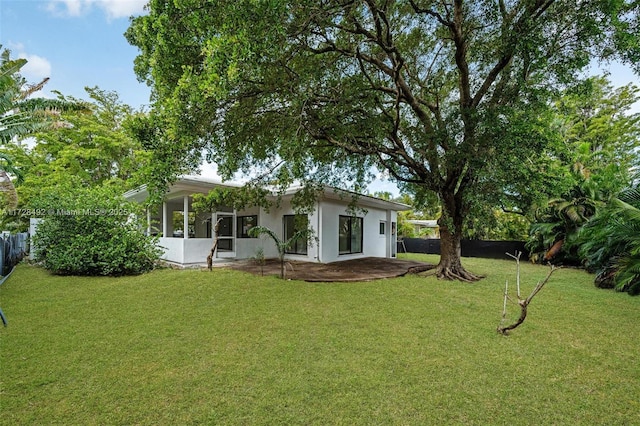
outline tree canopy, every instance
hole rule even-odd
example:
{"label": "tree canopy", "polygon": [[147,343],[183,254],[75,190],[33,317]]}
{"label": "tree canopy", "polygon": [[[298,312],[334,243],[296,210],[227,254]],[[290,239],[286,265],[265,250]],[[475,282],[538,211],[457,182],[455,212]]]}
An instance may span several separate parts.
{"label": "tree canopy", "polygon": [[640,87],[631,84],[615,89],[605,77],[592,77],[580,82],[566,90],[554,105],[561,130],[562,138],[567,147],[567,156],[565,160],[581,180],[589,180],[599,193],[601,199],[606,200],[631,184],[633,176],[633,169],[640,167],[640,113],[631,113],[630,109],[634,103],[640,102]]}
{"label": "tree canopy", "polygon": [[[31,201],[59,186],[70,184],[77,187],[91,188],[103,186],[112,186],[123,192],[145,182],[149,157],[149,153],[144,150],[139,142],[130,135],[129,126],[140,113],[120,101],[117,93],[102,90],[97,87],[85,88],[91,101],[84,101],[58,94],[57,102],[83,105],[83,109],[79,110],[60,111],[57,115],[57,125],[28,134],[29,140],[17,137],[0,148],[0,155],[11,159],[12,168],[23,177],[16,182],[19,205],[22,209],[30,206]],[[6,216],[4,226],[24,227],[27,223],[16,223],[17,216]]]}
{"label": "tree canopy", "polygon": [[478,278],[461,267],[460,246],[464,225],[478,206],[527,196],[531,187],[554,183],[546,167],[561,140],[550,106],[553,95],[576,79],[576,74],[595,58],[627,60],[638,70],[638,2],[562,1],[545,0],[525,1],[375,1],[260,0],[256,1],[150,0],[148,15],[134,18],[125,36],[141,50],[134,66],[139,77],[151,85],[155,102],[147,136],[153,135],[158,152],[171,152],[193,161],[204,149],[226,177],[238,171],[266,170],[283,185],[297,178],[305,182],[324,182],[359,190],[368,178],[372,166],[385,171],[406,191],[420,199],[435,193],[443,207],[439,221],[443,255],[436,271],[439,277],[472,280]]}
{"label": "tree canopy", "polygon": [[623,190],[632,186],[634,182],[633,172],[640,164],[640,113],[630,113],[630,106],[640,100],[639,89],[635,84],[614,89],[604,77],[593,77],[567,88],[553,106],[565,149],[559,159],[562,166],[557,175],[558,187],[566,186],[562,192],[549,192],[549,199],[531,209],[533,222],[528,243],[530,259],[577,264],[581,260],[579,249],[584,242],[578,237],[581,229],[591,221],[599,210],[603,208]]}
{"label": "tree canopy", "polygon": [[[84,105],[80,103],[72,103],[61,100],[46,99],[33,96],[49,81],[48,77],[35,84],[28,84],[25,78],[20,75],[20,70],[27,63],[27,59],[11,59],[11,52],[0,45],[0,109],[0,150],[17,139],[54,126],[59,122],[59,114],[63,111],[84,109]],[[15,188],[7,172],[11,173],[21,182],[22,176],[21,170],[15,163],[15,159],[5,152],[0,152],[0,213],[7,209],[15,209],[18,201]]]}

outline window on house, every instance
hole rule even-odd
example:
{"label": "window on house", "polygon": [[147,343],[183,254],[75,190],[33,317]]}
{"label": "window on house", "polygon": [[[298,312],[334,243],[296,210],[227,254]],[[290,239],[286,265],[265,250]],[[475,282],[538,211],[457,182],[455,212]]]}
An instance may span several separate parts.
{"label": "window on house", "polygon": [[339,254],[343,254],[362,253],[363,241],[363,220],[361,217],[345,216],[339,216]]}
{"label": "window on house", "polygon": [[[283,215],[284,240],[286,241],[293,237],[293,236],[297,232],[308,228],[308,219],[307,215]],[[307,240],[303,238],[294,242],[291,246],[287,248],[285,252],[291,254],[300,254],[307,255]]]}
{"label": "window on house", "polygon": [[379,234],[382,235],[386,235],[386,222],[384,221],[380,221],[379,228]]}
{"label": "window on house", "polygon": [[248,233],[251,228],[257,226],[257,219],[258,219],[257,215],[253,215],[249,216],[237,216],[237,230],[236,234],[238,238],[251,238]]}
{"label": "window on house", "polygon": [[[185,233],[184,232],[184,215],[183,211],[173,211],[172,214],[173,234],[170,236],[183,238]],[[195,238],[195,225],[196,217],[195,212],[188,212],[188,229],[190,238]]]}

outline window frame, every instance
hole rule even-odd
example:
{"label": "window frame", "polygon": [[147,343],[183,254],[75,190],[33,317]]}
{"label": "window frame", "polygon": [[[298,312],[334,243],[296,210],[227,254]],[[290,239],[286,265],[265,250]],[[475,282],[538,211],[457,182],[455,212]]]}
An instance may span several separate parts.
{"label": "window frame", "polygon": [[[254,238],[249,235],[248,232],[252,227],[258,226],[258,215],[243,215],[241,216],[237,216],[236,221],[236,238],[243,238],[245,239],[250,238]],[[252,226],[247,229],[247,232],[244,232],[244,225],[245,219],[249,218],[253,218],[254,222]]]}
{"label": "window frame", "polygon": [[380,220],[379,225],[379,234],[381,237],[386,236],[386,229],[387,221]]}
{"label": "window frame", "polygon": [[[364,245],[364,222],[363,217],[342,215],[339,215],[338,230],[338,254],[342,255],[359,254],[363,253]],[[344,219],[348,219],[348,225],[347,229],[348,237],[346,241],[348,246],[347,250],[341,250],[342,234],[342,224]],[[356,220],[359,222],[359,235],[355,236],[359,238],[359,249],[354,250],[352,243],[354,239],[354,227],[353,221]]]}
{"label": "window frame", "polygon": [[[298,221],[303,217],[305,218],[306,227],[308,227],[309,221],[308,215],[304,214],[291,214],[287,215],[283,215],[283,240],[285,241],[289,239],[288,234],[288,223],[287,221],[289,218],[293,218],[293,229],[290,234],[291,236],[300,230]],[[285,254],[302,255],[308,255],[308,243],[306,239],[300,239],[295,241],[291,248],[285,248]]]}

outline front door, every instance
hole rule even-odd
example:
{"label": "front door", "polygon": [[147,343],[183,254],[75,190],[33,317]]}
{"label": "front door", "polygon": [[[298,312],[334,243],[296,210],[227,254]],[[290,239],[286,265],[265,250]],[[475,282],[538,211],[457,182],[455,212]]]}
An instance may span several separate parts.
{"label": "front door", "polygon": [[231,213],[218,212],[216,215],[216,221],[219,221],[218,226],[218,239],[217,258],[231,258],[235,257],[235,214]]}

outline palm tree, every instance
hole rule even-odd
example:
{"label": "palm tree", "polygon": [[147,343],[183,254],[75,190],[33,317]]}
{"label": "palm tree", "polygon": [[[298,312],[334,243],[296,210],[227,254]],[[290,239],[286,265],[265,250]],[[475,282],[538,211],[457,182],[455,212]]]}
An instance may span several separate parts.
{"label": "palm tree", "polygon": [[296,231],[288,240],[282,240],[277,236],[275,232],[268,228],[263,226],[254,226],[248,232],[251,237],[258,237],[263,234],[271,238],[274,242],[278,251],[278,253],[280,264],[280,278],[284,280],[286,271],[284,258],[287,250],[298,240],[308,239],[311,233],[309,229],[304,229]]}
{"label": "palm tree", "polygon": [[10,59],[10,50],[4,49],[0,55],[0,146],[9,142],[15,137],[21,137],[45,129],[59,121],[59,115],[61,111],[73,109],[86,109],[84,105],[77,103],[73,103],[60,99],[31,98],[32,95],[42,89],[49,79],[45,78],[37,84],[28,84],[19,73],[23,66],[27,63],[27,59]]}
{"label": "palm tree", "polygon": [[546,206],[535,213],[535,220],[530,227],[530,237],[527,244],[531,259],[535,261],[563,261],[571,263],[578,262],[576,240],[579,229],[585,224],[596,214],[598,206],[603,205],[602,199],[603,195],[598,193],[588,179],[575,186],[564,198],[550,200]]}
{"label": "palm tree", "polygon": [[[30,85],[19,73],[23,66],[27,63],[27,59],[11,59],[9,49],[4,49],[0,55],[0,148],[15,138],[23,137],[38,131],[43,130],[60,123],[59,115],[61,111],[72,110],[83,110],[87,107],[80,103],[75,103],[60,99],[30,98],[33,94],[39,91],[49,81],[48,77],[36,84]],[[0,208],[14,208],[17,201],[17,196],[15,188],[10,179],[9,173],[20,179],[19,170],[13,165],[9,156],[0,153],[0,197],[3,202]]]}
{"label": "palm tree", "polygon": [[579,252],[587,269],[596,274],[595,284],[599,287],[606,288],[614,288],[619,291],[625,291],[631,294],[640,294],[640,187],[636,180],[636,185],[620,194],[595,216],[581,231],[579,235],[580,248]]}

